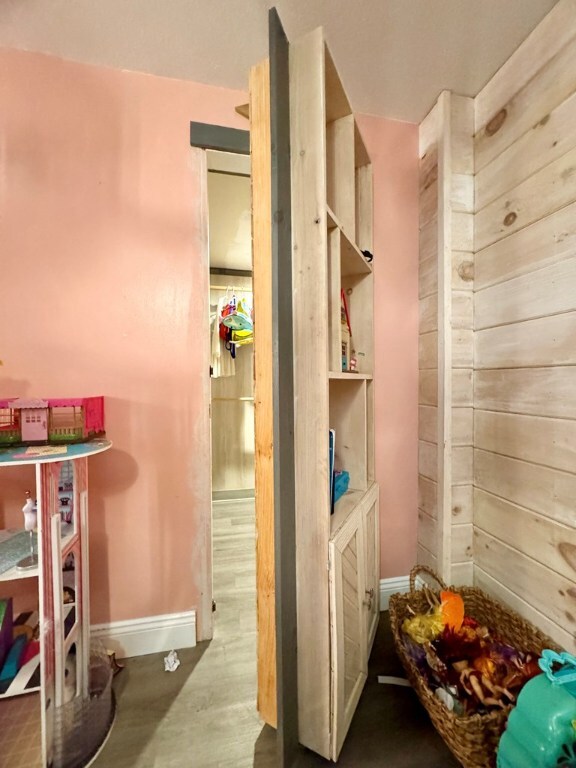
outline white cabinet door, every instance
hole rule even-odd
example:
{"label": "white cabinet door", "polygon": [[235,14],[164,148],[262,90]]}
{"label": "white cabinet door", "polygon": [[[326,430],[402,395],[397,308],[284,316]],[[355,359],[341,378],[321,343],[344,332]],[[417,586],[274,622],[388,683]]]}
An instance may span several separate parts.
{"label": "white cabinet door", "polygon": [[357,507],[330,542],[330,565],[332,672],[332,723],[331,758],[337,760],[367,676],[366,610],[364,605],[365,585],[365,550],[361,509]]}

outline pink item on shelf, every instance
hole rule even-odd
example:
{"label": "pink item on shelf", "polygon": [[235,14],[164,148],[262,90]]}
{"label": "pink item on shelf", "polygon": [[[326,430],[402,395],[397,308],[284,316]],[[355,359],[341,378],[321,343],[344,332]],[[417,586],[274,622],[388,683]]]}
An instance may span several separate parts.
{"label": "pink item on shelf", "polygon": [[28,643],[25,648],[22,656],[20,666],[24,666],[28,661],[40,653],[40,644],[39,640],[32,639]]}
{"label": "pink item on shelf", "polygon": [[68,443],[81,442],[105,435],[104,418],[104,400],[103,396],[76,398],[9,398],[0,400],[0,446]]}

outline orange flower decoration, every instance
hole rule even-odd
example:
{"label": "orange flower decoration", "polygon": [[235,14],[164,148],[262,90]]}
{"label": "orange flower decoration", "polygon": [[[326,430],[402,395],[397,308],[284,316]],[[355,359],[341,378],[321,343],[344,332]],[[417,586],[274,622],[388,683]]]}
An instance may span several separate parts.
{"label": "orange flower decoration", "polygon": [[464,605],[462,597],[458,594],[450,591],[443,591],[440,593],[441,603],[441,613],[445,625],[457,632],[460,630],[464,619]]}

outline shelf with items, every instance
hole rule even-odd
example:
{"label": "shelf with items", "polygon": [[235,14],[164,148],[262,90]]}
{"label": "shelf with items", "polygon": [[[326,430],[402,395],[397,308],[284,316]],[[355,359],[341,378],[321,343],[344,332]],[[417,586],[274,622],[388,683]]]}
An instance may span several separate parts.
{"label": "shelf with items", "polygon": [[[110,687],[97,691],[93,684],[93,671],[90,642],[88,559],[87,527],[88,523],[88,492],[87,457],[112,447],[110,441],[98,440],[86,444],[0,449],[0,469],[14,464],[25,475],[25,465],[34,465],[37,500],[38,568],[21,572],[12,564],[0,577],[4,599],[14,603],[30,599],[30,589],[19,581],[35,575],[37,582],[33,587],[38,605],[37,618],[38,653],[32,659],[20,658],[3,696],[6,703],[15,696],[36,691],[39,696],[40,728],[38,739],[39,755],[38,766],[69,765],[71,743],[82,743],[81,750],[89,749],[91,755],[105,736],[111,723],[114,708]],[[2,560],[2,545],[24,532],[11,530],[0,534],[0,564]],[[12,617],[6,636],[12,650],[16,642],[19,630],[14,633]],[[84,737],[78,741],[78,734],[89,732],[93,743],[84,744]],[[99,718],[99,713],[103,713],[102,722],[94,729],[92,720]],[[85,764],[86,751],[73,765]]]}
{"label": "shelf with items", "polygon": [[336,470],[346,470],[349,474],[349,490],[365,491],[367,487],[368,468],[367,435],[367,391],[365,379],[349,380],[332,379],[329,383],[329,418],[330,428],[335,431],[335,456],[334,465]]}
{"label": "shelf with items", "polygon": [[328,255],[328,306],[329,328],[329,370],[331,374],[342,372],[373,374],[373,273],[372,266],[359,249],[346,235],[331,210],[328,217],[327,247]]}
{"label": "shelf with items", "polygon": [[13,669],[9,670],[10,664],[7,653],[2,661],[6,666],[0,665],[0,699],[6,699],[15,696],[39,691],[41,682],[40,673],[40,643],[38,637],[39,615],[38,611],[27,611],[19,614],[12,622],[13,641],[11,651],[19,657],[12,659]]}

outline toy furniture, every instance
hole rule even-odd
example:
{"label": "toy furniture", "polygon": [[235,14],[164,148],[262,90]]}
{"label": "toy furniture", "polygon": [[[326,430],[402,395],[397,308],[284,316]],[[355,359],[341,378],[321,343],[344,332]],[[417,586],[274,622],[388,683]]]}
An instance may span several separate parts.
{"label": "toy furniture", "polygon": [[[0,595],[11,595],[7,582],[38,578],[38,612],[13,617],[14,628],[12,644],[3,667],[6,679],[0,682],[0,706],[2,710],[4,731],[10,704],[23,695],[37,716],[41,736],[35,760],[21,763],[10,757],[10,768],[75,768],[86,765],[104,739],[113,718],[111,687],[111,672],[108,665],[109,678],[95,692],[94,681],[101,670],[94,670],[94,659],[90,645],[88,546],[88,457],[109,449],[112,444],[106,440],[97,440],[87,443],[31,448],[12,448],[0,450],[0,469],[16,465],[33,465],[35,469],[36,490],[30,494],[37,499],[37,532],[38,566],[34,569],[19,570],[17,563],[29,552],[29,533],[22,531],[0,531]],[[10,597],[4,599],[4,615],[11,619]],[[8,723],[8,729],[19,727],[15,716]],[[5,653],[6,638],[3,627],[2,644]],[[22,552],[18,552],[20,537],[22,542]],[[6,667],[12,654],[12,667]],[[39,700],[34,708],[34,697]]]}
{"label": "toy furniture", "polygon": [[104,435],[104,397],[95,397],[50,399],[30,398],[12,398],[0,400],[0,446],[29,444],[62,443],[81,442]]}

